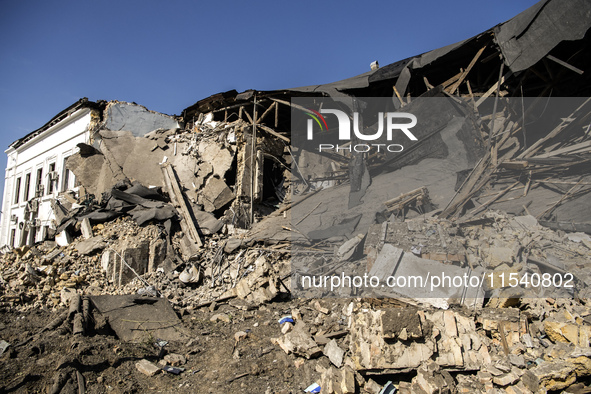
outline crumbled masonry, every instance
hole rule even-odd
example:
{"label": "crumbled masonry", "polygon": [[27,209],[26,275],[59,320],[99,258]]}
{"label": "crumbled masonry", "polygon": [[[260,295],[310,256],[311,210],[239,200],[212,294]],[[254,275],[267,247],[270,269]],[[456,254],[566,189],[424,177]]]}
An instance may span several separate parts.
{"label": "crumbled masonry", "polygon": [[[174,118],[120,102],[98,103],[90,138],[66,163],[81,184],[77,190],[60,193],[51,203],[54,225],[44,241],[1,251],[0,279],[0,392],[198,392],[299,393],[320,386],[320,393],[582,393],[591,391],[591,142],[591,4],[583,0],[550,0],[541,2],[507,22],[463,42],[381,67],[375,61],[369,73],[331,84],[273,91],[223,92],[199,101]],[[332,100],[343,108],[373,96],[389,98],[396,110],[439,115],[417,133],[418,140],[411,150],[390,160],[383,152],[363,156],[345,150],[322,153],[294,147],[290,113],[302,110],[290,100],[302,97]],[[378,287],[363,291],[355,286],[331,286],[333,280],[366,273],[383,283],[393,276],[405,279],[428,272],[430,280],[420,290],[399,288],[395,294]],[[529,97],[532,110],[542,112],[552,96],[577,98],[577,105],[558,118],[533,120],[503,99]],[[469,289],[446,280],[445,276],[483,279]],[[319,273],[328,286],[302,286]],[[27,203],[33,218],[35,198]]]}

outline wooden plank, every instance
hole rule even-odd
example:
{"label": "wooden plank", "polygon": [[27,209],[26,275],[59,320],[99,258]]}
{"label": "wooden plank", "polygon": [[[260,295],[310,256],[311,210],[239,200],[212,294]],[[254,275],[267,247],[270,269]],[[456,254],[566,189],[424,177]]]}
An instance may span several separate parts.
{"label": "wooden plank", "polygon": [[423,204],[428,202],[428,192],[426,187],[421,187],[384,202],[384,204],[387,208],[389,212],[397,210],[402,210],[408,205],[414,202],[418,202],[418,200],[422,200]]}
{"label": "wooden plank", "polygon": [[301,110],[307,113],[311,112],[310,111],[304,107],[301,106],[287,101],[270,97],[270,99],[274,101],[288,106],[297,109]]}
{"label": "wooden plank", "polygon": [[564,154],[576,153],[580,153],[588,151],[591,147],[591,141],[587,141],[581,143],[554,150],[550,152],[538,155],[532,158],[546,158]]}
{"label": "wooden plank", "polygon": [[[488,180],[489,176],[485,175],[482,181],[477,186],[477,182],[488,167],[490,156],[490,151],[488,151],[484,157],[480,161],[466,180],[460,190],[454,196],[447,206],[439,216],[443,218],[447,218],[462,207],[480,187],[484,185]],[[456,200],[456,202],[452,201]]]}
{"label": "wooden plank", "polygon": [[395,94],[398,98],[400,102],[402,107],[404,107],[405,104],[404,101],[403,101],[401,96],[396,87],[397,86],[393,86],[393,91],[394,89]]}
{"label": "wooden plank", "polygon": [[471,217],[484,210],[490,205],[496,201],[511,190],[518,184],[521,182],[518,180],[510,186],[506,188],[501,191],[494,197],[486,202],[481,206],[477,208],[470,212],[469,217]]}
{"label": "wooden plank", "polygon": [[[248,111],[244,110],[243,112],[247,117],[249,121],[252,125],[253,122],[253,119],[252,118],[249,114]],[[244,107],[240,107],[241,109]],[[255,107],[256,109],[256,104]]]}
{"label": "wooden plank", "polygon": [[161,167],[170,198],[173,204],[179,208],[182,219],[181,224],[184,233],[187,234],[193,243],[200,247],[202,246],[202,242],[196,227],[185,201],[173,168],[172,164],[166,163]]}
{"label": "wooden plank", "polygon": [[481,161],[482,163],[483,158],[481,158],[468,175],[464,180],[458,189],[457,189],[452,197],[446,205],[442,212],[445,212],[450,205],[459,193],[459,192],[463,190],[465,184],[471,179],[472,175],[476,169],[477,168],[479,168]]}
{"label": "wooden plank", "polygon": [[521,170],[526,169],[529,165],[528,161],[522,160],[512,161],[514,160],[508,160],[506,161],[502,161],[499,165],[500,168],[502,168],[514,170]]}
{"label": "wooden plank", "polygon": [[276,105],[275,108],[275,128],[279,127],[278,126],[279,120],[279,105]]}
{"label": "wooden plank", "polygon": [[469,96],[473,106],[475,112],[476,111],[477,111],[476,101],[475,101],[473,93],[471,87],[469,79],[467,82],[466,80],[466,84],[469,92]]}
{"label": "wooden plank", "polygon": [[500,55],[500,53],[499,51],[495,51],[494,53],[488,56],[483,59],[482,59],[481,63],[486,63],[492,60]]}
{"label": "wooden plank", "polygon": [[537,216],[536,219],[540,219],[546,217],[544,216],[551,212],[567,198],[582,181],[585,178],[580,178],[582,179],[570,189],[555,203],[549,208],[548,209]]}
{"label": "wooden plank", "polygon": [[460,72],[441,84],[442,87],[445,88],[457,81],[461,76],[462,74],[462,72]]}
{"label": "wooden plank", "polygon": [[560,124],[544,137],[540,139],[521,154],[518,157],[518,159],[528,158],[534,155],[542,146],[545,142],[555,137],[559,134],[571,124],[573,120],[575,120],[579,111],[591,101],[591,98],[588,99],[576,109],[567,118],[562,120]]}
{"label": "wooden plank", "polygon": [[469,64],[465,71],[462,73],[457,82],[455,82],[452,86],[449,91],[452,94],[454,94],[466,77],[476,63],[479,58],[485,49],[486,49],[487,45],[485,45],[479,50]]}
{"label": "wooden plank", "polygon": [[568,63],[548,54],[547,56],[546,54],[546,58],[555,62],[581,75],[585,72],[584,71],[576,67],[571,65]]}
{"label": "wooden plank", "polygon": [[497,93],[495,98],[492,115],[491,126],[490,133],[489,142],[491,146],[491,161],[494,167],[496,167],[498,163],[497,158],[498,147],[496,142],[495,127],[496,115],[499,95],[500,89],[502,83],[504,66],[504,62],[501,62],[501,68],[500,66],[498,81],[496,85],[496,89]]}
{"label": "wooden plank", "polygon": [[[476,103],[476,107],[479,107],[485,99],[489,97],[497,88],[497,83],[495,83],[484,95],[480,97],[480,98]],[[512,71],[509,71],[503,76],[498,84],[499,85],[503,83],[512,75]]]}
{"label": "wooden plank", "polygon": [[256,108],[257,110],[257,98],[256,93],[254,97],[253,115],[251,120],[252,128],[251,146],[250,165],[250,209],[250,221],[251,225],[254,224],[254,211],[255,191],[255,187],[258,192],[258,188],[256,185],[258,178],[259,167],[258,156],[256,147],[257,143],[257,139],[256,135],[257,131],[256,123],[257,115]]}
{"label": "wooden plank", "polygon": [[589,182],[579,182],[569,181],[565,181],[551,180],[548,179],[544,180],[540,180],[536,181],[536,183],[540,183],[557,184],[573,185],[577,184],[582,185],[591,185],[591,183]]}
{"label": "wooden plank", "polygon": [[317,209],[322,203],[323,202],[319,202],[314,208],[305,215],[297,222],[295,224],[296,226],[300,224],[303,221],[311,214],[313,213],[313,211]]}
{"label": "wooden plank", "polygon": [[290,143],[290,139],[277,132],[269,127],[265,126],[266,125],[258,124],[257,127],[283,140],[289,144]]}
{"label": "wooden plank", "polygon": [[256,119],[256,123],[258,124],[259,123],[264,119],[266,115],[272,111],[277,104],[276,102],[273,102],[261,116]]}
{"label": "wooden plank", "polygon": [[320,188],[304,196],[298,200],[291,203],[279,209],[271,214],[271,216],[277,216],[285,211],[290,209],[295,206],[304,201],[310,197],[316,194],[320,191],[324,189]]}

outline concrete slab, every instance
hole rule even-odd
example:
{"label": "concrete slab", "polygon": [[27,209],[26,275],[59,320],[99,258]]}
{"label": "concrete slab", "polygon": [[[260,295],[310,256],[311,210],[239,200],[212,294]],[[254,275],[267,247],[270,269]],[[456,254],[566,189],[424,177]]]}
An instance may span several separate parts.
{"label": "concrete slab", "polygon": [[223,207],[234,199],[234,194],[232,191],[223,180],[211,176],[207,182],[202,193],[202,197],[210,204],[204,204],[205,210],[211,212],[219,209]]}
{"label": "concrete slab", "polygon": [[104,249],[107,245],[102,236],[96,236],[83,241],[78,243],[75,247],[78,252],[83,255],[89,255],[97,251]]}
{"label": "concrete slab", "polygon": [[[452,265],[444,264],[438,261],[424,259],[403,251],[390,244],[385,244],[379,254],[370,272],[370,276],[377,276],[382,284],[387,284],[389,277],[395,278],[394,286],[385,286],[375,290],[378,294],[390,297],[408,297],[436,307],[447,309],[451,303],[458,303],[469,306],[482,305],[483,299],[483,291],[477,286],[470,286],[477,283],[475,279],[471,284],[469,278],[476,276],[479,281],[482,272]],[[467,278],[468,286],[464,286]]]}
{"label": "concrete slab", "polygon": [[151,337],[167,340],[187,340],[188,336],[180,320],[166,298],[144,297],[136,295],[122,295],[118,296],[106,295],[89,297],[91,301],[100,313],[108,317],[109,324],[121,340],[132,342],[141,342]]}

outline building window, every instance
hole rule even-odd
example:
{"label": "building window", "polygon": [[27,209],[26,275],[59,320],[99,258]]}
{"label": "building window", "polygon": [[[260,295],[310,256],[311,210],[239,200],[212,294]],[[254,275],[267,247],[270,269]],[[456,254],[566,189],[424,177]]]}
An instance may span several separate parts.
{"label": "building window", "polygon": [[23,197],[25,202],[29,200],[30,190],[31,177],[31,173],[27,173],[25,177],[25,187]]}
{"label": "building window", "polygon": [[55,168],[56,170],[56,164],[52,162],[49,166],[48,181],[48,194],[49,194],[53,193],[54,189],[54,185],[57,178]]}
{"label": "building window", "polygon": [[21,177],[18,177],[16,180],[15,196],[14,200],[14,204],[18,204],[19,203],[20,195],[21,181]]}
{"label": "building window", "polygon": [[13,247],[15,247],[16,229],[13,228],[11,231],[10,244]]}
{"label": "building window", "polygon": [[69,175],[70,171],[66,168],[66,162],[67,158],[64,159],[63,174],[62,191],[67,191],[69,188]]}
{"label": "building window", "polygon": [[40,196],[39,197],[43,196],[43,177],[42,179],[43,174],[43,170],[44,169],[40,168],[37,170],[36,187],[36,196]]}
{"label": "building window", "polygon": [[62,191],[65,191],[70,190],[77,186],[77,181],[75,176],[73,172],[70,170],[66,168],[66,164],[68,157],[66,157],[65,159],[64,157],[62,180],[63,178],[62,185]]}

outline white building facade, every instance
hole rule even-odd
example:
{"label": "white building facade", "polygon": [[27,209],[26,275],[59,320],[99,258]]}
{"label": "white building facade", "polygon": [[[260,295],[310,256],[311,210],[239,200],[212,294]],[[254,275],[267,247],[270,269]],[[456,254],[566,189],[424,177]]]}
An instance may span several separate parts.
{"label": "white building facade", "polygon": [[16,247],[33,244],[44,239],[45,235],[51,226],[54,217],[50,202],[61,192],[77,189],[76,179],[73,173],[65,167],[65,161],[71,155],[77,152],[77,143],[89,143],[91,126],[100,118],[99,104],[82,99],[61,112],[45,125],[11,144],[5,152],[8,157],[5,180],[2,215],[0,221],[0,246]]}

